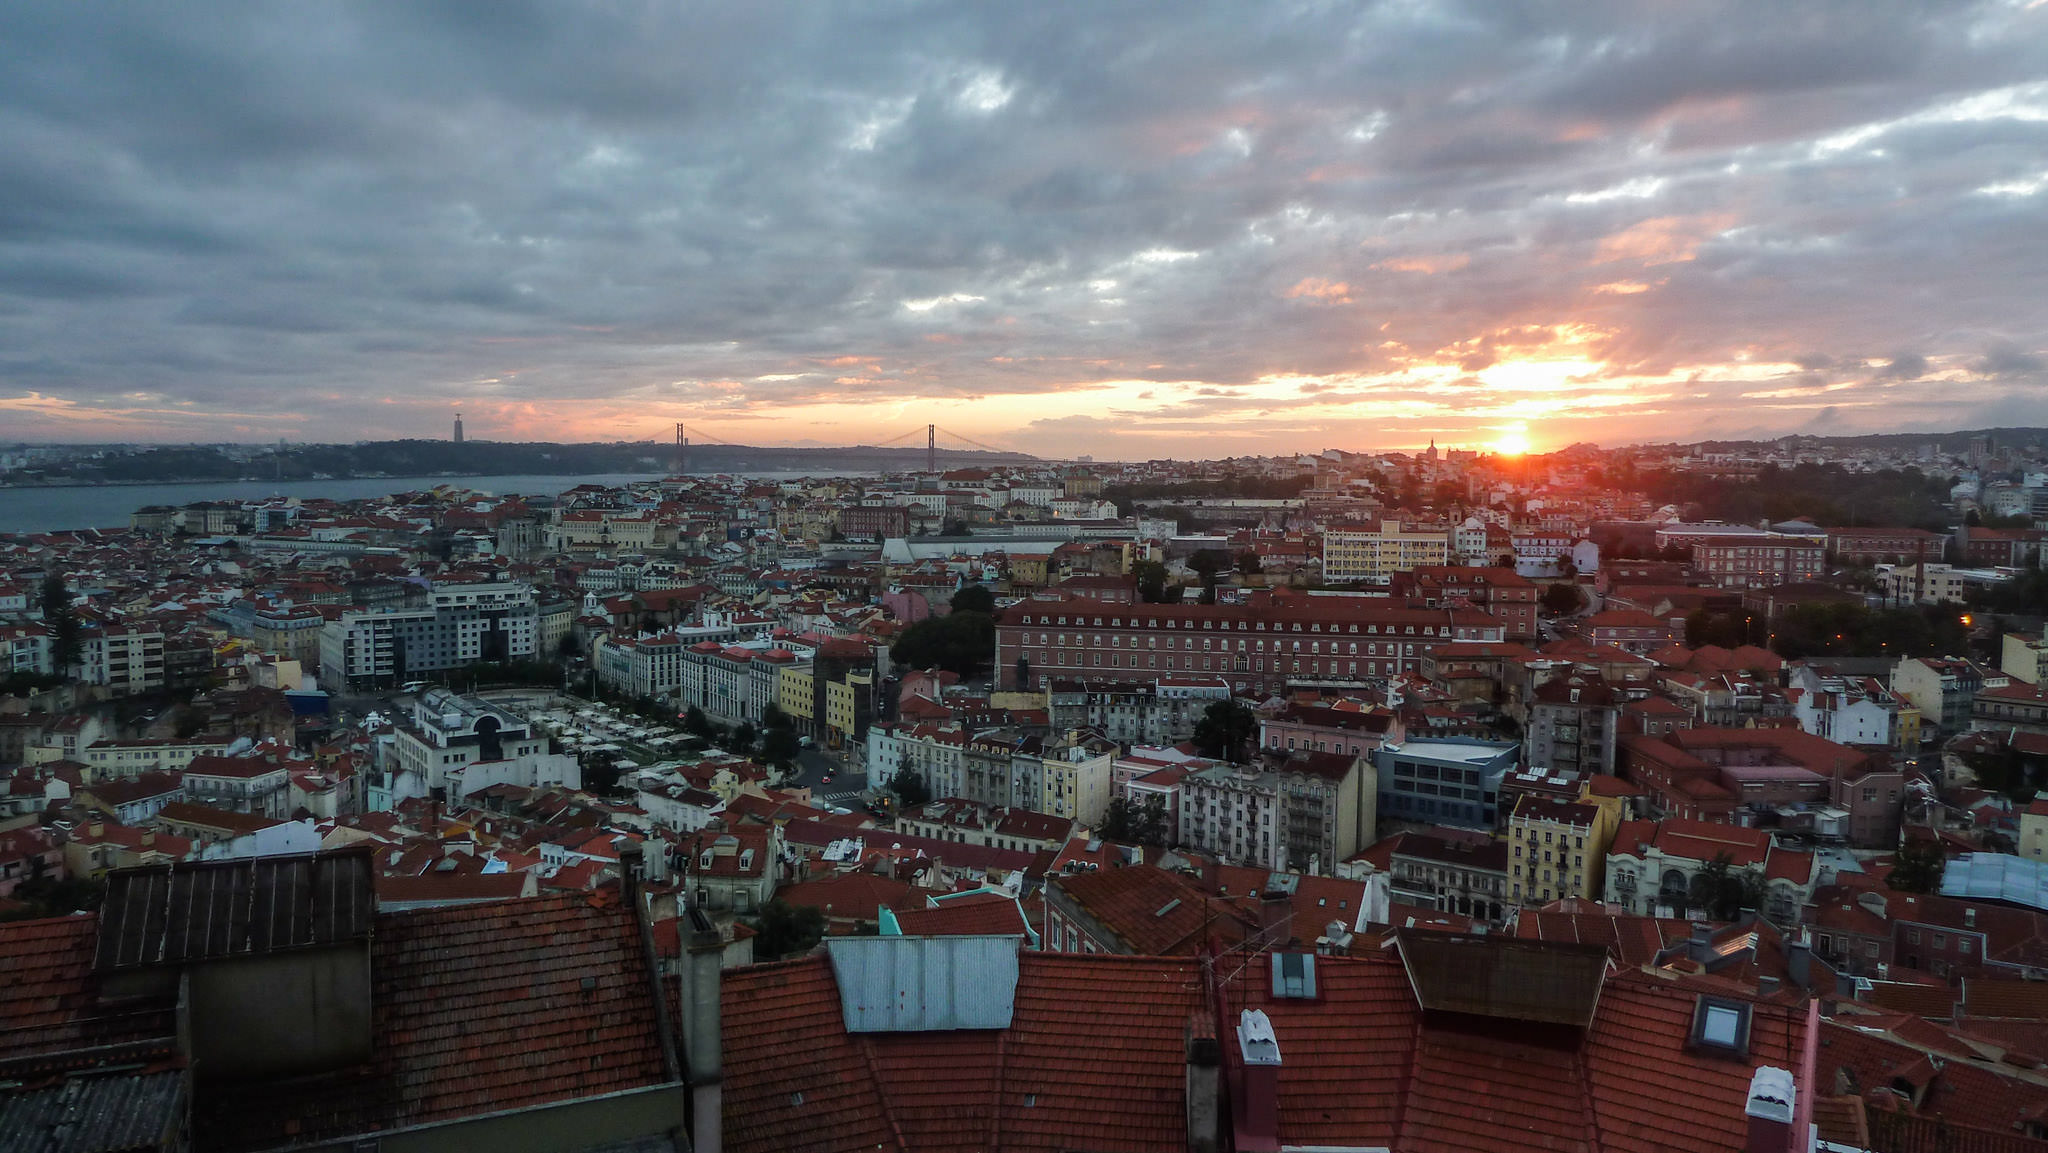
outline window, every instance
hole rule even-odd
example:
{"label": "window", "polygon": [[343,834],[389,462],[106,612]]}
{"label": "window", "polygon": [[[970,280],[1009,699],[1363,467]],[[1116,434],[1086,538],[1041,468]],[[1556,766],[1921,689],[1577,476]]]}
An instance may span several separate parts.
{"label": "window", "polygon": [[1309,953],[1275,953],[1271,960],[1272,995],[1276,998],[1313,999],[1317,997],[1314,957]]}
{"label": "window", "polygon": [[1697,1004],[1690,1041],[1694,1049],[1746,1058],[1750,1019],[1750,1007],[1746,1003],[1703,995]]}

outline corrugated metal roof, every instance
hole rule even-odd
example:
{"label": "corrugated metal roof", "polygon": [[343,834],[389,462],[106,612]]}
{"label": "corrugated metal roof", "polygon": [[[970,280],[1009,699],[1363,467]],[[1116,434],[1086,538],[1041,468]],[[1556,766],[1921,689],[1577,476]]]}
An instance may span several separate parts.
{"label": "corrugated metal roof", "polygon": [[175,1139],[182,1123],[183,1082],[179,1071],[74,1076],[50,1087],[0,1094],[0,1153],[136,1153],[177,1147]]}
{"label": "corrugated metal roof", "polygon": [[904,1032],[1009,1028],[1012,1019],[1018,976],[1017,936],[952,936],[948,937],[845,937],[827,941],[848,1032]]}
{"label": "corrugated metal roof", "polygon": [[1958,856],[1947,863],[1943,875],[1940,895],[1955,898],[2001,900],[2040,910],[2048,910],[2048,864],[2006,854],[1972,853]]}
{"label": "corrugated metal roof", "polygon": [[368,939],[375,909],[368,856],[361,851],[284,857],[184,863],[110,873],[93,963],[96,971],[224,958]]}
{"label": "corrugated metal roof", "polygon": [[1402,960],[1422,1009],[1590,1028],[1608,965],[1606,951],[1601,946],[1442,933],[1402,931],[1397,934]]}

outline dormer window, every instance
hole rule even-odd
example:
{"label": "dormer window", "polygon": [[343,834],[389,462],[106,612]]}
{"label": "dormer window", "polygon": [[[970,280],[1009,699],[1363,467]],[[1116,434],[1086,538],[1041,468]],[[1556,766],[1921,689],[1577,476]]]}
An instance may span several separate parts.
{"label": "dormer window", "polygon": [[713,862],[713,852],[707,849],[700,853],[699,862],[700,869],[707,869],[711,867]]}
{"label": "dormer window", "polygon": [[739,869],[744,872],[752,869],[755,851],[750,848],[742,851],[739,858]]}

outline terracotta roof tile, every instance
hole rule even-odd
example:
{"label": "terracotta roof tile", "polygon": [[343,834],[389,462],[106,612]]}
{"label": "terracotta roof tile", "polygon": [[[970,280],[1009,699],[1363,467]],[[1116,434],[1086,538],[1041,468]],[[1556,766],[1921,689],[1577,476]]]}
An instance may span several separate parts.
{"label": "terracotta roof tile", "polygon": [[0,927],[0,1059],[22,1058],[69,1049],[111,1045],[171,1037],[176,1033],[175,1007],[167,1002],[113,1002],[102,1006],[92,970],[98,919],[89,915],[14,922]]}
{"label": "terracotta roof tile", "polygon": [[631,913],[624,905],[578,894],[381,914],[376,923],[372,957],[375,1059],[340,1075],[246,1087],[247,1091],[214,1098],[215,1108],[197,1122],[215,1135],[214,1148],[263,1148],[340,1136],[583,1097],[661,1083],[667,1079],[653,1021],[652,991]]}

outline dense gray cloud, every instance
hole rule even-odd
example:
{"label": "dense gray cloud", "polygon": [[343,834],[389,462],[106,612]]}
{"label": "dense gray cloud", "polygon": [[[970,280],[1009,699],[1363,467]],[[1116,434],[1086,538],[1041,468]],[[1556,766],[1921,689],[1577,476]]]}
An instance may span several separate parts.
{"label": "dense gray cloud", "polygon": [[1480,441],[1522,425],[1541,443],[1951,426],[1970,413],[2048,425],[2048,5],[2037,3],[1457,3],[1139,5],[478,3],[113,5],[21,2],[0,16],[0,438],[184,440],[438,435],[457,408],[479,434],[508,438],[660,436],[674,419],[753,443],[887,438],[927,421],[1028,451],[1139,455]]}

